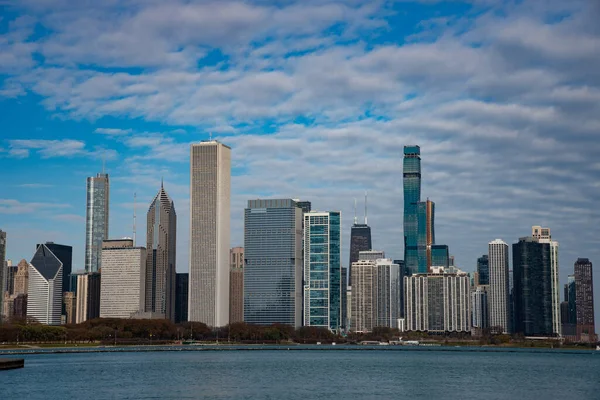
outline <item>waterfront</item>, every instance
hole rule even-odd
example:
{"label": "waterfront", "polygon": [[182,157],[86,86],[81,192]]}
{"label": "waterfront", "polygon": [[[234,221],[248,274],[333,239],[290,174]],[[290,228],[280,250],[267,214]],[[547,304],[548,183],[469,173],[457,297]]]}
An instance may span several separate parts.
{"label": "waterfront", "polygon": [[363,399],[376,398],[517,399],[595,399],[600,389],[598,374],[600,367],[600,354],[595,352],[520,350],[473,351],[457,348],[443,348],[411,350],[377,349],[370,351],[354,351],[340,348],[333,351],[306,349],[302,351],[163,351],[124,353],[25,354],[25,369],[2,372],[0,376],[0,398],[55,399],[88,397],[93,399],[136,398],[281,399]]}

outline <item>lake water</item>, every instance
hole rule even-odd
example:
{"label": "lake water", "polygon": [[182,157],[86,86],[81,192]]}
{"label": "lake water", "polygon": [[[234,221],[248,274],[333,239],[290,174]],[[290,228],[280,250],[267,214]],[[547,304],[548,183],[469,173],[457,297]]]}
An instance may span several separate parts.
{"label": "lake water", "polygon": [[25,355],[25,369],[0,371],[0,399],[195,399],[421,399],[600,399],[600,352],[523,351],[511,352],[474,352],[466,350],[446,351],[442,348],[414,351],[386,348],[381,350],[363,351],[338,349],[334,351],[318,350],[290,351],[281,350],[114,353],[52,354]]}

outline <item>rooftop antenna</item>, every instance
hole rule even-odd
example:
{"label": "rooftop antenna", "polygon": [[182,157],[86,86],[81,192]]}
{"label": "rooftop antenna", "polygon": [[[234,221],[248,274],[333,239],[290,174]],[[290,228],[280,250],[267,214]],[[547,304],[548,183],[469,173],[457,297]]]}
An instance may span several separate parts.
{"label": "rooftop antenna", "polygon": [[365,191],[365,205],[364,220],[364,224],[367,225],[367,191]]}
{"label": "rooftop antenna", "polygon": [[133,223],[133,245],[135,248],[136,244],[136,193],[134,193],[134,204]]}
{"label": "rooftop antenna", "polygon": [[164,187],[164,179],[161,175],[161,189],[165,188]]}
{"label": "rooftop antenna", "polygon": [[356,214],[357,208],[357,201],[355,197],[354,199],[354,225],[357,225],[357,212]]}

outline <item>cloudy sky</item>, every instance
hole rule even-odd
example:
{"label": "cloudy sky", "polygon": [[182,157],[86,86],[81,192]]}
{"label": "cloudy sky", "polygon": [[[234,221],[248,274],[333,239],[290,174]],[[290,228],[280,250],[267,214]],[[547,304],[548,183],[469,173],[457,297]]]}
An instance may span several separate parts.
{"label": "cloudy sky", "polygon": [[[2,0],[0,8],[0,228],[8,232],[8,258],[31,258],[36,241],[54,241],[74,246],[74,269],[83,268],[86,177],[101,171],[103,157],[111,180],[111,237],[131,236],[134,191],[138,199],[138,239],[145,241],[145,212],[164,176],[165,187],[175,201],[179,218],[178,271],[188,271],[189,143],[214,137],[233,147],[232,245],[243,245],[243,210],[246,200],[259,197],[290,197],[310,200],[317,210],[339,209],[344,213],[344,261],[347,257],[348,229],[352,222],[353,200],[369,191],[369,222],[373,229],[374,246],[394,258],[402,257],[402,147],[418,143],[422,149],[423,195],[436,202],[436,242],[448,244],[460,267],[472,272],[478,256],[486,252],[488,242],[499,237],[511,244],[530,233],[532,224],[548,225],[560,246],[561,285],[578,257],[588,257],[600,265],[600,2],[551,0],[396,1],[327,0],[233,1]],[[596,274],[596,312],[600,313],[600,270]]]}

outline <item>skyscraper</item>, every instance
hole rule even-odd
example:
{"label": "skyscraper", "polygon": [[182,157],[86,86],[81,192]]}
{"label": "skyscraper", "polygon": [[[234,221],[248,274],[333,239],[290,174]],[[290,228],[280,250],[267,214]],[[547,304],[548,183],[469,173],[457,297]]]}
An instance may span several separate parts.
{"label": "skyscraper", "polygon": [[471,295],[472,297],[472,327],[481,330],[485,329],[489,327],[489,314],[488,299],[489,285],[479,285]]}
{"label": "skyscraper", "polygon": [[482,285],[489,285],[489,256],[486,254],[483,255],[477,259],[477,270],[479,278],[479,284]]}
{"label": "skyscraper", "polygon": [[65,311],[65,324],[76,324],[76,294],[73,292],[63,292],[63,300]]}
{"label": "skyscraper", "polygon": [[161,188],[150,205],[147,215],[147,237],[144,299],[145,303],[143,311],[163,315],[165,319],[175,320],[176,248],[176,235],[177,217],[173,201],[165,190],[161,182]]}
{"label": "skyscraper", "polygon": [[354,332],[371,332],[377,325],[377,269],[375,260],[360,260],[352,264],[351,269],[351,273],[353,277],[353,283],[351,301],[350,329]]}
{"label": "skyscraper", "polygon": [[0,322],[2,322],[3,316],[3,312],[4,308],[3,305],[4,299],[4,295],[3,291],[4,291],[6,276],[5,278],[6,273],[5,271],[6,267],[5,263],[6,257],[6,232],[0,230]]}
{"label": "skyscraper", "polygon": [[86,217],[86,236],[85,259],[85,268],[86,272],[98,272],[101,266],[101,262],[102,242],[108,238],[109,230],[109,178],[108,174],[102,173],[98,173],[96,177],[87,177]]}
{"label": "skyscraper", "polygon": [[418,257],[418,215],[417,210],[421,192],[421,169],[420,146],[404,146],[403,174],[404,204],[404,259],[409,273],[424,272],[419,270]]}
{"label": "skyscraper", "polygon": [[39,245],[29,265],[28,293],[27,316],[33,318],[42,324],[49,325],[61,325],[62,297],[62,262],[44,245]]}
{"label": "skyscraper", "polygon": [[550,336],[554,335],[552,308],[552,284],[551,261],[551,245],[547,243],[540,243],[536,238],[530,237],[519,238],[519,243],[513,244],[513,265],[515,324],[514,332],[523,334],[527,336]]}
{"label": "skyscraper", "polygon": [[401,286],[403,285],[401,279],[400,266],[389,259],[379,259],[375,261],[376,265],[376,307],[377,313],[376,326],[394,328],[398,328],[398,320],[401,316],[400,307]]}
{"label": "skyscraper", "polygon": [[552,240],[550,228],[544,228],[540,226],[532,226],[532,236],[541,243],[546,243],[550,244],[551,281],[552,305],[552,322],[554,335],[560,336],[561,332],[560,309],[560,297],[559,274],[559,259],[558,254],[559,242]]}
{"label": "skyscraper", "polygon": [[[63,291],[66,292],[71,290],[70,285],[69,276],[72,271],[72,246],[58,244],[53,242],[46,242],[45,245],[61,262],[63,265],[63,279],[62,283]],[[36,244],[36,250],[40,245],[41,244]]]}
{"label": "skyscraper", "polygon": [[576,329],[577,322],[576,305],[576,295],[575,276],[572,274],[568,276],[568,282],[564,286],[564,301],[561,305],[561,314],[562,330],[561,332],[562,336],[572,339],[576,339],[577,330]]}
{"label": "skyscraper", "polygon": [[243,322],[243,298],[244,288],[243,284],[244,276],[244,251],[243,247],[235,247],[230,250],[230,306],[229,317],[230,323],[239,322]]}
{"label": "skyscraper", "polygon": [[244,212],[244,322],[251,324],[265,325],[276,323],[287,324],[299,328],[302,323],[302,296],[303,292],[302,279],[303,266],[302,239],[303,210],[298,207],[296,202],[290,199],[276,199],[262,200],[248,200],[248,206]]}
{"label": "skyscraper", "polygon": [[435,232],[434,228],[435,214],[435,203],[434,203],[428,199],[424,202],[417,202],[417,210],[418,232],[417,239],[418,271],[421,272],[431,272],[432,264],[432,247],[435,243]]}
{"label": "skyscraper", "polygon": [[176,290],[175,313],[175,323],[179,323],[183,322],[188,321],[188,307],[189,273],[176,273]]}
{"label": "skyscraper", "polygon": [[190,234],[189,301],[188,312],[189,321],[202,322],[210,326],[217,327],[228,325],[229,319],[229,262],[230,234],[231,148],[221,143],[213,140],[190,145]]}
{"label": "skyscraper", "polygon": [[92,272],[78,275],[77,289],[76,296],[77,301],[76,314],[76,322],[77,324],[100,317],[101,285],[101,276],[99,272]]}
{"label": "skyscraper", "polygon": [[594,310],[593,279],[592,264],[588,258],[578,258],[574,265],[576,308],[576,334],[578,340],[583,341],[594,342],[596,339],[595,329]]}
{"label": "skyscraper", "polygon": [[11,260],[6,260],[5,263],[5,279],[4,277],[5,285],[2,291],[8,292],[9,295],[12,295],[14,292],[14,278],[17,272],[18,266],[13,264]]}
{"label": "skyscraper", "polygon": [[509,254],[508,245],[500,239],[496,239],[488,244],[488,251],[489,283],[490,283],[488,299],[489,319],[489,324],[491,328],[500,330],[504,333],[511,333],[511,311],[509,287]]}
{"label": "skyscraper", "polygon": [[100,304],[99,317],[104,318],[118,318],[129,319],[132,314],[142,310],[145,304],[144,296],[145,292],[146,266],[147,250],[143,247],[133,247],[133,239],[106,241],[102,252],[102,274],[100,282]]}
{"label": "skyscraper", "polygon": [[[371,227],[367,224],[366,205],[366,196],[365,198],[365,212],[364,223],[359,224],[356,215],[356,202],[355,205],[355,211],[354,222],[351,228],[349,261],[348,266],[350,266],[355,262],[359,260],[359,252],[364,251],[368,251],[372,249]],[[352,286],[351,275],[348,278],[348,285]]]}
{"label": "skyscraper", "polygon": [[341,260],[341,215],[340,211],[320,212],[312,211],[304,214],[304,325],[328,328],[334,332],[339,332],[342,325],[342,307]]}

